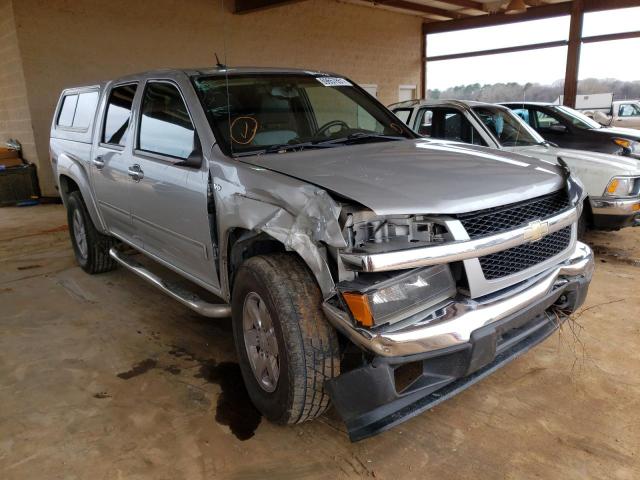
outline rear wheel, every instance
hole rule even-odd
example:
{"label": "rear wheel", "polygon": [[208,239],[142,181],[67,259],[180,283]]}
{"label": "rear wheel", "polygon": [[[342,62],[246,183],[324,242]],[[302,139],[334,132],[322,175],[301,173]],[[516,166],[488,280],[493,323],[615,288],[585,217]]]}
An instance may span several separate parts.
{"label": "rear wheel", "polygon": [[339,374],[339,351],[337,334],[327,321],[321,308],[322,296],[313,276],[306,266],[295,254],[275,254],[249,258],[239,269],[234,282],[232,309],[234,338],[244,382],[255,406],[271,421],[281,424],[301,423],[321,415],[329,405],[329,397],[324,388],[325,381]]}
{"label": "rear wheel", "polygon": [[81,195],[79,191],[70,192],[67,202],[67,216],[71,241],[76,259],[81,268],[87,272],[92,274],[106,272],[114,269],[118,264],[109,256],[109,249],[118,242],[112,237],[104,235],[97,231],[89,215]]}

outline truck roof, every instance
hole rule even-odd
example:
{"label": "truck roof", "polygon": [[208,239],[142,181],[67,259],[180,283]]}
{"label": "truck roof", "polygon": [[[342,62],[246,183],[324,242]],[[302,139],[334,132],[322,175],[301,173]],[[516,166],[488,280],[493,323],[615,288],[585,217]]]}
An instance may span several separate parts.
{"label": "truck roof", "polygon": [[470,100],[460,100],[456,99],[448,100],[435,100],[424,99],[420,100],[410,100],[389,105],[388,108],[410,108],[426,106],[448,106],[446,105],[454,106],[465,109],[476,107],[489,106],[493,107],[501,105],[497,104]]}
{"label": "truck roof", "polygon": [[181,73],[190,76],[208,75],[215,76],[250,74],[295,74],[315,76],[344,76],[330,72],[307,69],[268,67],[258,67],[248,66],[223,68],[223,67],[210,67],[178,69],[174,68],[156,69],[134,73],[119,77],[89,84],[82,84],[69,87],[65,91],[77,89],[88,88],[102,87],[110,82],[118,82],[156,76]]}

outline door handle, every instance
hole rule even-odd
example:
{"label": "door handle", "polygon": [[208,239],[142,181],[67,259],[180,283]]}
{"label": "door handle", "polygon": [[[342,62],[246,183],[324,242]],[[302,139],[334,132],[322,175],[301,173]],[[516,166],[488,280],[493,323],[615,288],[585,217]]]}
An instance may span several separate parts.
{"label": "door handle", "polygon": [[104,167],[105,163],[103,157],[104,156],[98,156],[93,159],[93,163],[96,167],[97,169],[101,169]]}
{"label": "door handle", "polygon": [[128,174],[132,179],[133,177],[134,181],[139,182],[144,176],[143,172],[139,164],[134,164],[128,168]]}

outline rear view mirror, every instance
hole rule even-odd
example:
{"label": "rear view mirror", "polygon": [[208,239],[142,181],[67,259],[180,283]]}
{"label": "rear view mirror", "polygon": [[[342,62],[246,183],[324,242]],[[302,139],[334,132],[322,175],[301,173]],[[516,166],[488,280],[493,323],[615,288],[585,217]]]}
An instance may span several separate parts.
{"label": "rear view mirror", "polygon": [[549,127],[549,130],[555,133],[566,133],[567,131],[567,127],[564,125],[560,124],[556,124]]}

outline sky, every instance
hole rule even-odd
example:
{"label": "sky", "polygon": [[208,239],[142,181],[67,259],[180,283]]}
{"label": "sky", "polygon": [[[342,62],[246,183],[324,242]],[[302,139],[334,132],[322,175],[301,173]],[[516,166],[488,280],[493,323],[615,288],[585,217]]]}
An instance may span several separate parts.
{"label": "sky", "polygon": [[[458,85],[477,83],[484,84],[503,82],[533,83],[549,84],[564,77],[567,47],[554,48],[507,54],[477,57],[427,63],[427,88],[432,89],[444,89]],[[456,32],[428,35],[427,55],[432,56],[552,41],[568,39],[569,16]],[[637,59],[640,48],[640,38],[582,45],[579,78],[616,78],[622,80],[640,80],[640,63]],[[638,30],[640,23],[640,7],[584,14],[583,36],[597,35]]]}

